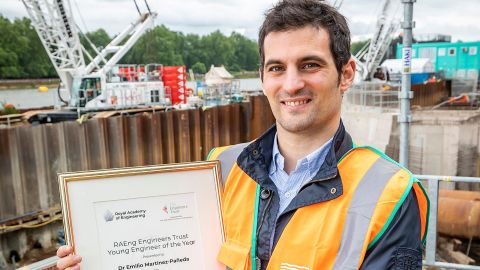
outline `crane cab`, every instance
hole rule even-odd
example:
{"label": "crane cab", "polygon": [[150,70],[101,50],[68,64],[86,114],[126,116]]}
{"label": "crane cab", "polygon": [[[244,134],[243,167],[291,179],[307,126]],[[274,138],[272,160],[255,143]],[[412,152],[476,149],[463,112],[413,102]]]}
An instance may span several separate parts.
{"label": "crane cab", "polygon": [[[96,99],[101,96],[105,89],[105,80],[100,76],[89,76],[85,77],[75,78],[73,84],[71,96],[71,106],[76,107],[84,107],[91,101]],[[102,100],[100,97],[100,101]]]}

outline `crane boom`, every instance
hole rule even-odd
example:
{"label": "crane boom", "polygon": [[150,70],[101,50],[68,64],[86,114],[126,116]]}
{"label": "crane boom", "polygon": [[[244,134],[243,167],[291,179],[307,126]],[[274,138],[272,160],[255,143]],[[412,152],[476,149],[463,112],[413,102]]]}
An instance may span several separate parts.
{"label": "crane boom", "polygon": [[[153,27],[157,13],[150,12],[143,14],[112,40],[103,50],[99,51],[94,47],[97,56],[92,57],[82,45],[79,36],[79,30],[73,18],[70,0],[21,0],[25,6],[34,27],[65,88],[70,94],[70,107],[84,107],[89,102],[95,103],[98,108],[103,108],[106,101],[106,78],[108,73],[148,29]],[[84,56],[88,57],[90,61],[86,66]]]}
{"label": "crane boom", "polygon": [[391,43],[393,34],[397,31],[400,24],[395,18],[395,6],[392,0],[382,0],[381,11],[378,17],[374,34],[372,38],[367,45],[362,48],[356,55],[355,57],[358,69],[357,70],[362,80],[366,80],[371,79]]}
{"label": "crane boom", "polygon": [[[86,74],[91,74],[96,68],[98,73],[106,74],[128,51],[136,42],[147,30],[153,26],[157,13],[153,12],[143,14],[139,19],[130,25],[123,31],[112,40],[88,65],[85,70]],[[108,55],[114,53],[105,64],[100,68],[100,64]],[[126,39],[128,40],[121,45],[119,45]]]}
{"label": "crane boom", "polygon": [[47,53],[61,80],[69,90],[75,76],[82,74],[85,68],[85,64],[82,52],[82,46],[79,39],[78,32],[73,21],[71,11],[70,4],[67,0],[67,5],[61,0],[22,0],[34,27]]}

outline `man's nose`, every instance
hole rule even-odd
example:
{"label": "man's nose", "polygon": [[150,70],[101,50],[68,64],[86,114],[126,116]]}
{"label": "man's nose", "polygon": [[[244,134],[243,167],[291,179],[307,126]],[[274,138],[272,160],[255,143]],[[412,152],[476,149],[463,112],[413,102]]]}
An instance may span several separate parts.
{"label": "man's nose", "polygon": [[286,92],[290,94],[294,94],[299,91],[303,89],[305,85],[305,83],[301,75],[297,69],[292,69],[292,68],[287,70],[283,87]]}

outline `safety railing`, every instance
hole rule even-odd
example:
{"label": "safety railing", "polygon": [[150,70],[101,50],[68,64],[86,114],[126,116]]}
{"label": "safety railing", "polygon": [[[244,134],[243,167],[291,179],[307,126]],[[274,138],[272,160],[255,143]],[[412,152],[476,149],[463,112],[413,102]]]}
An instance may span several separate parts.
{"label": "safety railing", "polygon": [[428,193],[430,200],[430,217],[428,225],[428,230],[426,248],[425,260],[423,261],[423,265],[450,269],[467,270],[480,270],[480,266],[476,266],[460,264],[441,262],[436,261],[437,233],[438,200],[439,188],[439,181],[452,182],[475,183],[480,183],[480,178],[470,177],[443,176],[433,175],[415,175],[416,178],[420,180],[424,180],[428,182]]}
{"label": "safety railing", "polygon": [[58,257],[54,256],[35,263],[18,269],[19,270],[53,270],[57,269],[56,266],[57,260],[58,262]]}
{"label": "safety railing", "polygon": [[398,93],[398,85],[386,85],[385,83],[377,82],[361,82],[363,83],[354,84],[345,94],[343,100],[343,107],[348,110],[356,110],[369,111],[373,110],[388,111],[398,111],[399,106]]}

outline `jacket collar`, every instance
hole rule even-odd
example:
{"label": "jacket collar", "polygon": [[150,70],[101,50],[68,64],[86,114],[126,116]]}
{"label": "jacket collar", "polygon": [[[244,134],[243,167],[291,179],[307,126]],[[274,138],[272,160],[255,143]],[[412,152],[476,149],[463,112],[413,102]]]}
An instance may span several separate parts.
{"label": "jacket collar", "polygon": [[[272,147],[276,132],[276,125],[274,125],[269,129],[256,140],[247,146],[238,157],[237,164],[254,180],[263,187],[276,190],[275,186],[269,177],[269,167],[272,160]],[[323,179],[338,178],[341,191],[341,180],[338,173],[337,162],[353,147],[352,139],[345,129],[341,120],[340,124],[333,138],[332,146],[326,157],[324,162],[317,172],[315,176],[311,181],[318,181]]]}

